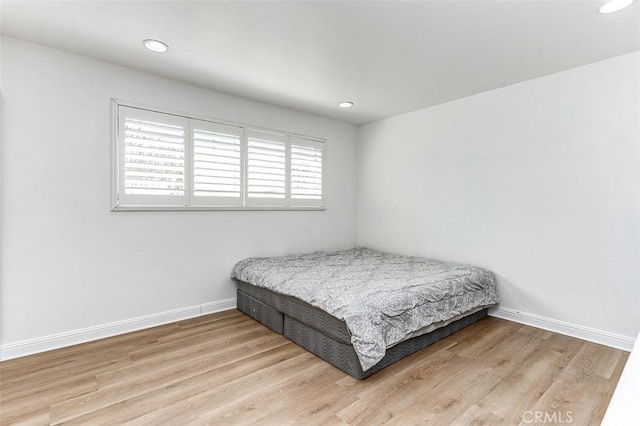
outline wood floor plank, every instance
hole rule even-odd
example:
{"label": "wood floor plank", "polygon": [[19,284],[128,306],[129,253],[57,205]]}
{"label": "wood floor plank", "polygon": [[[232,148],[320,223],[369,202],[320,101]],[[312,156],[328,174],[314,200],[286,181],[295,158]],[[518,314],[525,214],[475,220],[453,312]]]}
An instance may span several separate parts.
{"label": "wood floor plank", "polygon": [[470,404],[466,410],[461,413],[451,424],[453,426],[490,426],[507,424],[505,420],[486,409],[482,408],[474,404]]}
{"label": "wood floor plank", "polygon": [[[122,385],[128,382],[144,380],[146,376],[166,375],[173,371],[179,371],[187,366],[207,361],[209,365],[222,359],[233,359],[234,356],[241,357],[246,353],[246,345],[252,345],[258,347],[271,344],[274,340],[284,342],[281,337],[276,336],[268,331],[254,328],[240,333],[232,339],[222,339],[213,341],[205,340],[186,346],[182,345],[178,349],[135,360],[130,364],[104,372],[99,372],[96,377],[101,387],[105,388],[111,385]],[[215,358],[211,359],[212,353]]]}
{"label": "wood floor plank", "polygon": [[148,415],[147,419],[163,417],[157,411],[177,401],[182,401],[227,383],[249,375],[253,372],[284,361],[301,352],[300,348],[290,344],[283,344],[267,351],[254,353],[250,356],[201,374],[161,388],[150,390],[142,394],[85,414],[65,423],[83,425],[104,422],[111,424],[123,424]]}
{"label": "wood floor plank", "polygon": [[0,425],[46,425],[55,424],[88,425],[204,425],[208,424],[309,425],[431,424],[471,425],[530,424],[522,421],[524,413],[546,413],[557,416],[571,414],[572,424],[599,425],[628,356],[626,352],[495,318],[488,318],[458,332],[362,381],[355,380],[236,310],[230,310],[15,360],[0,362]]}
{"label": "wood floor plank", "polygon": [[[313,362],[306,367],[304,376],[297,375],[277,384],[262,387],[255,396],[245,399],[241,402],[237,401],[232,404],[235,408],[215,415],[206,414],[202,417],[211,424],[249,424],[255,422],[261,422],[265,424],[279,424],[284,423],[295,424],[295,418],[300,416],[300,412],[296,413],[297,409],[302,409],[304,417],[317,409],[313,407],[320,392],[327,392],[334,384],[341,374],[328,366]],[[283,421],[281,412],[287,412],[287,419]],[[304,422],[309,422],[311,419],[303,418]],[[313,386],[308,385],[313,382]]]}
{"label": "wood floor plank", "polygon": [[[409,405],[416,398],[420,398],[421,394],[416,394],[416,389],[436,386],[447,379],[453,371],[460,369],[465,364],[465,359],[446,351],[439,351],[436,356],[431,357],[416,365],[411,364],[411,368],[403,368],[395,374],[391,371],[383,371],[380,381],[374,389],[366,389],[358,393],[359,401],[338,412],[338,416],[348,423],[361,423],[365,424],[380,416],[385,417],[393,411]],[[396,404],[386,404],[390,400],[397,400]]]}
{"label": "wood floor plank", "polygon": [[50,408],[53,404],[93,392],[98,389],[95,377],[91,376],[85,376],[83,377],[73,377],[69,380],[65,380],[62,385],[18,398],[7,400],[2,403],[2,409],[0,417],[3,421],[8,420],[13,421],[21,417],[41,416],[46,411],[46,419],[50,418]]}
{"label": "wood floor plank", "polygon": [[523,413],[536,403],[541,396],[556,379],[568,361],[569,357],[558,352],[550,351],[535,350],[519,362],[519,365],[508,374],[504,374],[500,381],[483,397],[476,404],[500,418],[509,418],[510,413]]}
{"label": "wood floor plank", "polygon": [[141,423],[136,422],[132,424],[144,424],[161,420],[190,422],[195,421],[208,421],[218,415],[226,418],[236,414],[243,409],[243,405],[270,393],[281,389],[280,385],[289,379],[301,376],[300,381],[305,379],[298,373],[315,364],[315,369],[325,367],[324,365],[320,365],[312,354],[302,351],[290,358],[281,362],[256,371],[238,379],[211,388],[189,398],[176,402],[140,419]]}
{"label": "wood floor plank", "polygon": [[145,393],[151,390],[173,385],[187,378],[218,368],[236,360],[245,358],[253,350],[267,350],[285,343],[281,336],[268,334],[261,337],[231,346],[224,347],[224,350],[216,351],[214,355],[198,353],[192,357],[185,356],[179,363],[173,360],[162,368],[157,366],[124,376],[119,376],[120,381],[105,383],[100,383],[100,389],[92,393],[69,399],[62,403],[55,404],[51,407],[52,413],[52,419],[56,422],[62,422],[76,416],[79,411],[85,413],[102,408]]}
{"label": "wood floor plank", "polygon": [[552,416],[567,418],[571,417],[576,424],[587,425],[598,424],[604,415],[604,411],[600,412],[595,411],[596,407],[602,407],[598,403],[601,398],[606,398],[610,384],[608,380],[595,373],[607,363],[607,354],[611,355],[611,349],[585,341],[580,349],[563,370],[556,380],[550,385],[530,411],[547,413]]}

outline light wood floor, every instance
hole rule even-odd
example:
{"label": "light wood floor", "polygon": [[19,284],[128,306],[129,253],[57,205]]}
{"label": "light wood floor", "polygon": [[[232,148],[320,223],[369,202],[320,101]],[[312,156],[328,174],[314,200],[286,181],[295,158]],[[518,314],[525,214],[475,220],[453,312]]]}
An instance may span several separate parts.
{"label": "light wood floor", "polygon": [[274,424],[432,424],[437,425],[536,424],[535,420],[578,425],[599,424],[628,355],[622,351],[494,318],[488,318],[439,342],[363,381],[357,381],[237,311],[232,310],[46,353],[0,363],[0,423],[110,425],[127,424]]}

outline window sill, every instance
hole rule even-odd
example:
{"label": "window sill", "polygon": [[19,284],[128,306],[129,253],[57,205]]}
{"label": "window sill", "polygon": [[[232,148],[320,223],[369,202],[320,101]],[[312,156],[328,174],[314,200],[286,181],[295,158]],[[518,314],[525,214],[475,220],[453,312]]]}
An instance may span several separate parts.
{"label": "window sill", "polygon": [[116,206],[111,209],[112,212],[136,212],[159,211],[326,211],[326,207],[300,206],[302,207],[236,207],[202,206]]}

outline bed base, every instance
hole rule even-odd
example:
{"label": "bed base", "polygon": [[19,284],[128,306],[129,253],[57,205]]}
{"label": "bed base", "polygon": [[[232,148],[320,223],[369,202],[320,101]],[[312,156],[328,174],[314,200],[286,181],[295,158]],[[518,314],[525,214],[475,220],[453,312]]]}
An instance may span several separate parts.
{"label": "bed base", "polygon": [[364,379],[386,367],[452,334],[486,317],[488,309],[483,309],[450,323],[429,333],[406,340],[388,349],[384,358],[369,370],[363,371],[350,341],[350,337],[344,322],[311,305],[292,297],[283,295],[239,281],[238,285],[237,302],[238,309],[275,332],[282,335],[342,371],[359,380]]}

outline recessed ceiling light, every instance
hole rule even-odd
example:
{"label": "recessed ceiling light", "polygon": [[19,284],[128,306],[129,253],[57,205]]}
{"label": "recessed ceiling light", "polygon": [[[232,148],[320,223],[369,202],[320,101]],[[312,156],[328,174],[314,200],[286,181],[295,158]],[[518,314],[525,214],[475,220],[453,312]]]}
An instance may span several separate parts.
{"label": "recessed ceiling light", "polygon": [[344,108],[349,108],[353,106],[355,104],[352,102],[348,101],[344,101],[339,104],[339,107]]}
{"label": "recessed ceiling light", "polygon": [[600,13],[605,14],[613,13],[621,10],[627,7],[632,4],[634,0],[610,0],[602,6],[599,10]]}
{"label": "recessed ceiling light", "polygon": [[143,41],[143,45],[148,49],[154,52],[159,53],[164,53],[168,51],[169,47],[167,44],[161,41],[153,39],[147,39]]}

